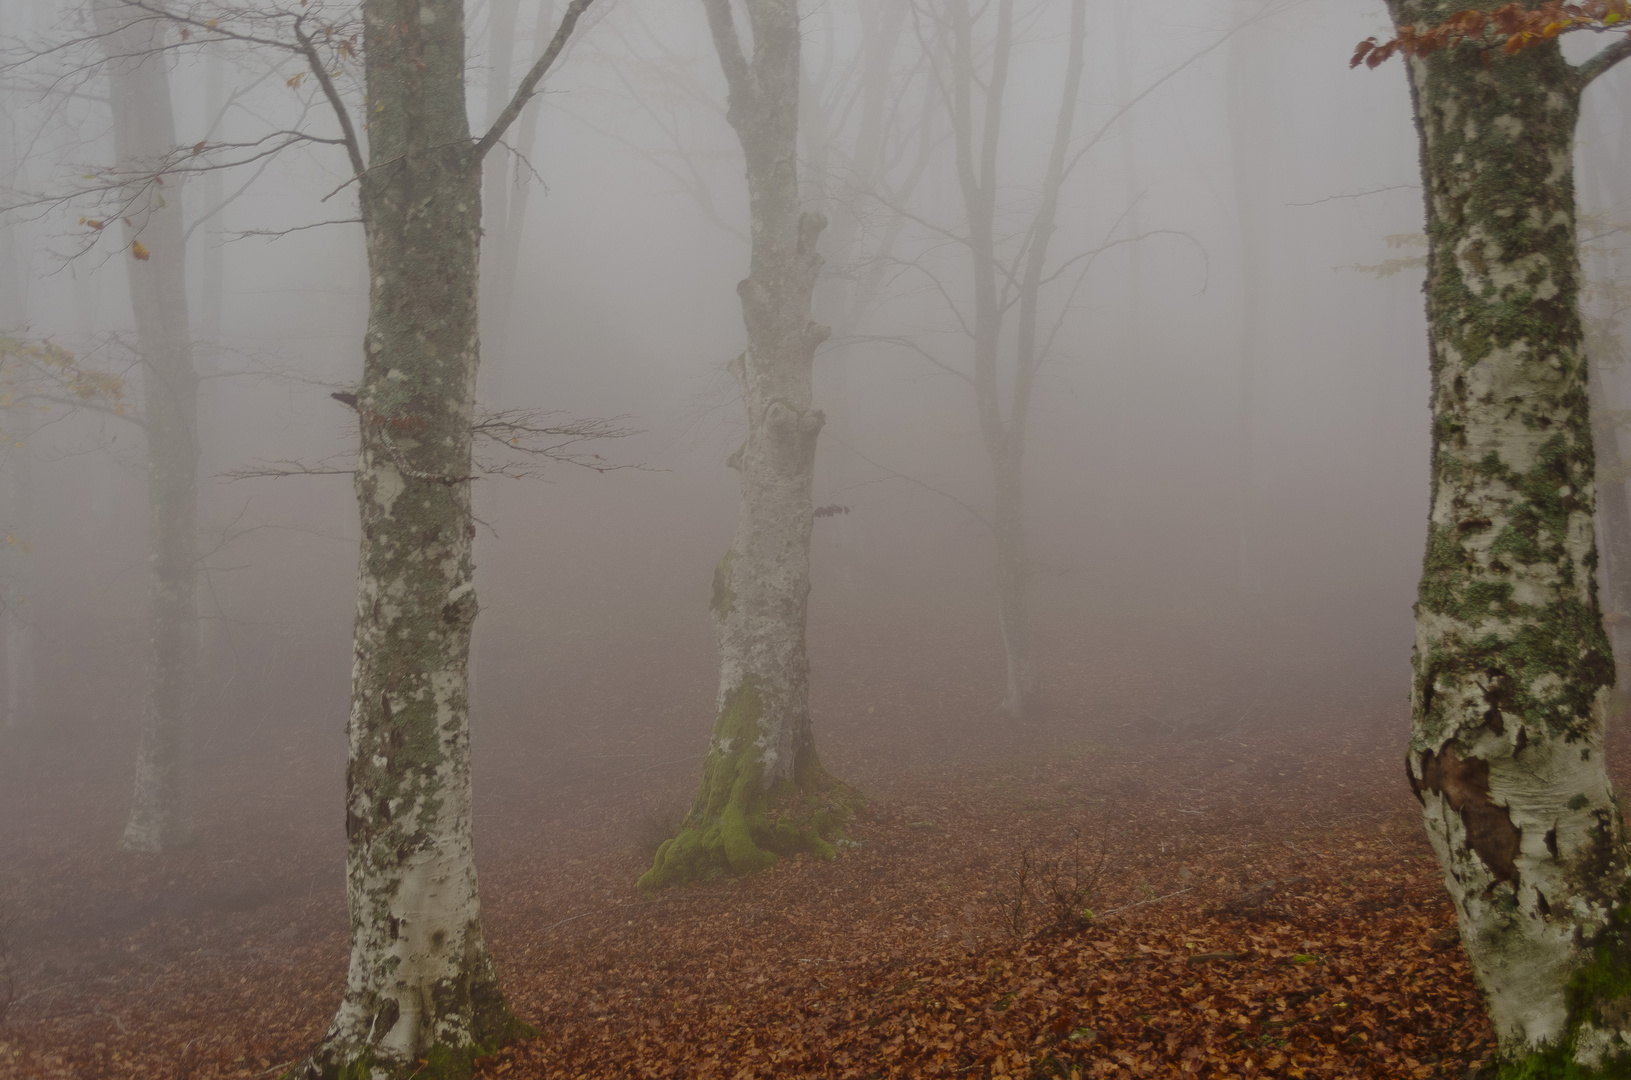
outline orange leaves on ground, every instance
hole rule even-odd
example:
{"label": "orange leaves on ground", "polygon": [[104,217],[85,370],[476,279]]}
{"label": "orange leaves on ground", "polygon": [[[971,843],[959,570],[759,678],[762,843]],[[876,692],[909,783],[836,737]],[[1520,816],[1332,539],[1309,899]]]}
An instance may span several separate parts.
{"label": "orange leaves on ground", "polygon": [[1404,25],[1398,28],[1397,36],[1382,43],[1373,37],[1358,43],[1349,65],[1375,68],[1397,53],[1407,56],[1423,56],[1465,43],[1483,49],[1487,58],[1489,51],[1499,46],[1502,52],[1511,56],[1528,46],[1576,29],[1608,30],[1617,26],[1631,29],[1631,0],[1586,0],[1582,3],[1563,3],[1559,0],[1551,0],[1533,9],[1514,1],[1488,12],[1470,9],[1452,14],[1437,26]]}

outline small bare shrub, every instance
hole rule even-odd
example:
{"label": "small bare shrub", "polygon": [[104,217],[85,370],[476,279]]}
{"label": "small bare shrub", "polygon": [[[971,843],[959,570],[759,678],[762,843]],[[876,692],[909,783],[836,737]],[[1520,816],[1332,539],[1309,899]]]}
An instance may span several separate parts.
{"label": "small bare shrub", "polygon": [[1106,843],[1085,841],[1081,827],[1071,829],[1065,837],[1046,846],[1024,845],[1007,870],[1004,886],[999,893],[999,923],[1008,934],[1021,939],[1041,931],[1069,931],[1088,925],[1093,917],[1092,907],[1098,902],[1110,860]]}
{"label": "small bare shrub", "polygon": [[1025,845],[1020,850],[1016,859],[1009,869],[1007,885],[999,895],[999,920],[1003,929],[1013,937],[1021,939],[1027,936],[1034,906],[1034,848]]}

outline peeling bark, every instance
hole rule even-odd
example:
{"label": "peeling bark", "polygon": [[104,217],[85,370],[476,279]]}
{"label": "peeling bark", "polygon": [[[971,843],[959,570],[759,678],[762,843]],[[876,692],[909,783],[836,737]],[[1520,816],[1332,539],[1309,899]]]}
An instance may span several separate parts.
{"label": "peeling bark", "polygon": [[678,836],[664,844],[639,886],[649,889],[715,873],[748,873],[773,865],[778,855],[806,849],[829,857],[851,795],[820,766],[808,708],[808,666],[805,641],[816,444],[825,419],[812,401],[812,361],[828,330],[810,320],[811,302],[822,262],[815,247],[826,220],[801,211],[797,165],[801,41],[797,0],[747,0],[753,54],[744,55],[729,0],[703,0],[729,91],[728,117],[744,150],[750,198],[751,248],[749,276],[738,285],[749,347],[732,365],[748,418],[748,438],[729,460],[742,476],[742,499],[733,544],[715,571],[712,609],[721,662],[717,715],[700,792]]}
{"label": "peeling bark", "polygon": [[[148,634],[146,675],[132,810],[121,842],[126,849],[153,852],[173,850],[191,841],[192,825],[186,801],[184,751],[196,698],[198,625],[195,605],[198,436],[197,419],[198,378],[193,364],[181,200],[173,180],[169,190],[144,178],[124,216],[125,254],[141,369],[148,476]],[[164,23],[114,0],[100,0],[93,6],[96,25],[107,52],[116,165],[120,175],[137,176],[177,146],[170,93],[161,51]],[[147,250],[145,260],[132,255],[137,243]]]}
{"label": "peeling bark", "polygon": [[[1631,1027],[1625,1008],[1631,965],[1623,930],[1627,860],[1622,828],[1603,763],[1603,712],[1615,674],[1598,604],[1594,531],[1594,457],[1587,370],[1579,312],[1572,155],[1581,81],[1553,42],[1486,63],[1475,48],[1451,49],[1407,61],[1420,136],[1429,243],[1427,294],[1432,380],[1432,500],[1416,620],[1409,773],[1504,1054],[1531,1075],[1622,1076],[1631,1064]],[[1434,22],[1452,9],[1443,3],[1397,0],[1392,9],[1397,23]]]}

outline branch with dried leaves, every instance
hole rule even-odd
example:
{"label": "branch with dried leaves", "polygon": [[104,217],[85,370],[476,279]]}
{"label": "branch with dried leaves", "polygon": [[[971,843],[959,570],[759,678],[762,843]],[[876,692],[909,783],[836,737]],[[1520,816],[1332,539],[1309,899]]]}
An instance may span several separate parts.
{"label": "branch with dried leaves", "polygon": [[1631,54],[1631,0],[1586,0],[1582,3],[1564,3],[1559,0],[1549,0],[1534,9],[1514,1],[1487,12],[1474,9],[1455,12],[1437,25],[1399,25],[1396,36],[1382,43],[1375,36],[1358,43],[1349,65],[1354,68],[1362,63],[1372,70],[1396,54],[1420,58],[1445,49],[1465,46],[1477,49],[1485,63],[1490,63],[1496,50],[1508,57],[1572,31],[1615,32],[1620,38],[1577,67],[1582,87]]}
{"label": "branch with dried leaves", "polygon": [[[139,425],[142,419],[131,410],[125,394],[125,377],[116,371],[92,367],[72,352],[48,340],[36,342],[0,334],[0,412],[25,408],[71,412],[83,409],[117,417]],[[11,436],[0,430],[0,435],[10,441]]]}

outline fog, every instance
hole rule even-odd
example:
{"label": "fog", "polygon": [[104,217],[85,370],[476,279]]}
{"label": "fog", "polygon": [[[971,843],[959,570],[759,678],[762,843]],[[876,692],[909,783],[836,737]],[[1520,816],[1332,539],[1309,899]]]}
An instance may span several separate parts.
{"label": "fog", "polygon": [[[1402,79],[1345,67],[1345,48],[1383,27],[1382,10],[1324,13],[1296,4],[1213,46],[1248,10],[1201,5],[1122,27],[1131,14],[1095,10],[1078,126],[1090,134],[1110,123],[1063,191],[1058,261],[1127,236],[1162,231],[1094,258],[1039,379],[1026,472],[1038,605],[1089,620],[1200,609],[1287,616],[1344,635],[1397,684],[1404,669],[1426,491],[1425,348],[1417,272],[1379,277],[1362,269],[1402,255],[1386,238],[1421,231],[1414,141]],[[611,5],[548,85],[531,165],[536,172],[516,269],[514,321],[483,359],[483,389],[502,385],[501,405],[624,418],[641,433],[596,450],[638,470],[595,476],[561,465],[540,482],[491,480],[478,485],[483,606],[477,667],[519,635],[593,625],[616,650],[618,617],[630,632],[684,610],[704,630],[710,570],[730,541],[738,479],[722,463],[742,434],[725,363],[742,348],[735,284],[745,267],[746,194],[705,32],[696,12]],[[188,268],[196,313],[212,266],[219,266],[221,358],[203,398],[202,526],[207,547],[229,532],[207,576],[207,679],[275,698],[274,682],[330,686],[329,710],[344,710],[356,524],[345,478],[222,479],[264,461],[322,462],[349,450],[353,417],[326,396],[354,379],[367,299],[359,229],[342,224],[266,238],[251,236],[345,216],[342,155],[303,147],[278,158],[192,240]],[[990,538],[968,511],[991,499],[968,385],[900,345],[833,338],[817,358],[817,401],[830,418],[814,501],[851,508],[815,530],[815,604],[891,595],[953,606],[973,621],[990,602]],[[97,640],[99,715],[119,712],[115,656],[139,645],[143,517],[138,431],[72,416],[35,441],[31,483],[32,609],[44,642],[39,724],[64,734],[89,716],[46,687],[91,694],[76,644]],[[26,332],[127,365],[130,301],[110,244],[83,253],[72,207],[17,217],[7,234]],[[966,288],[966,271],[935,230],[956,227],[959,204],[940,119],[936,145],[872,304],[850,338],[911,338],[966,368],[969,347],[929,276]],[[1044,166],[1062,59],[1061,30],[1043,17],[1021,49],[1025,69],[1011,91],[1002,200],[1019,221]],[[72,186],[62,167],[107,157],[105,120],[92,105],[39,101],[23,86],[11,91],[19,145],[63,147],[25,163],[33,192]],[[839,82],[856,44],[853,12],[825,5],[808,14],[811,77]],[[204,61],[180,52],[170,73],[182,140],[204,131]],[[862,274],[891,211],[825,178],[872,226],[854,251],[824,252],[834,273]],[[279,77],[257,85],[241,110],[327,122]],[[8,32],[48,40],[66,16],[41,5],[12,12]],[[472,80],[487,80],[486,11],[471,12]],[[227,111],[222,138],[258,136],[257,120]],[[818,298],[818,319],[840,315],[842,281]],[[229,93],[261,73],[228,67]],[[494,671],[483,691],[507,697],[509,678]],[[1116,120],[1124,102],[1188,63]],[[1056,318],[1070,281],[1043,300]],[[206,210],[197,179],[182,197]]]}
{"label": "fog", "polygon": [[[811,711],[823,760],[836,775],[885,800],[912,770],[1039,747],[1164,738],[1239,712],[1262,736],[1402,747],[1428,495],[1429,422],[1420,175],[1407,83],[1396,66],[1348,68],[1355,41],[1392,32],[1383,4],[1090,1],[1081,82],[1038,314],[1046,346],[1030,402],[1023,471],[1030,613],[1041,704],[1023,723],[1004,717],[992,474],[972,388],[974,288],[953,134],[933,68],[935,3],[907,4],[877,92],[867,95],[865,44],[883,17],[849,0],[804,3],[800,189],[827,220],[813,318],[834,329],[815,357],[815,405],[824,412],[814,486],[810,589]],[[471,664],[477,855],[486,881],[504,881],[548,848],[594,858],[597,815],[683,814],[715,719],[718,666],[709,611],[713,574],[735,531],[742,478],[725,463],[747,432],[729,362],[746,348],[737,284],[748,271],[748,196],[719,66],[699,3],[598,0],[530,109],[487,163],[480,405],[605,421],[624,435],[572,444],[581,458],[473,480],[479,608]],[[336,399],[360,380],[370,288],[354,181],[342,147],[269,133],[336,137],[334,115],[297,58],[238,43],[189,48],[163,50],[178,147],[211,166],[161,185],[185,216],[187,296],[198,396],[198,690],[184,755],[200,848],[128,923],[160,918],[192,873],[273,904],[297,892],[327,932],[342,926],[343,779],[360,537],[351,472],[359,413]],[[85,4],[7,0],[0,189],[0,333],[69,350],[80,369],[119,376],[116,393],[17,391],[0,408],[6,618],[0,767],[3,895],[38,939],[62,950],[125,927],[118,875],[144,874],[140,856],[115,851],[130,799],[146,664],[149,518],[139,347],[118,217],[108,82]],[[1039,207],[1065,74],[1070,6],[1046,1],[1022,9],[1006,97],[993,218],[1000,257],[1011,260]],[[556,5],[523,3],[496,73],[492,3],[468,2],[468,108],[478,133],[498,111],[560,16]],[[1624,70],[1591,89],[1576,155],[1583,213],[1613,224],[1626,205]],[[1000,409],[1011,408],[1015,315],[998,337]],[[1609,285],[1621,265],[1612,237],[1587,258],[1587,273]],[[1603,408],[1626,408],[1622,369],[1605,366]],[[30,954],[20,971],[28,990],[48,984]],[[336,80],[360,110],[358,72]]]}

